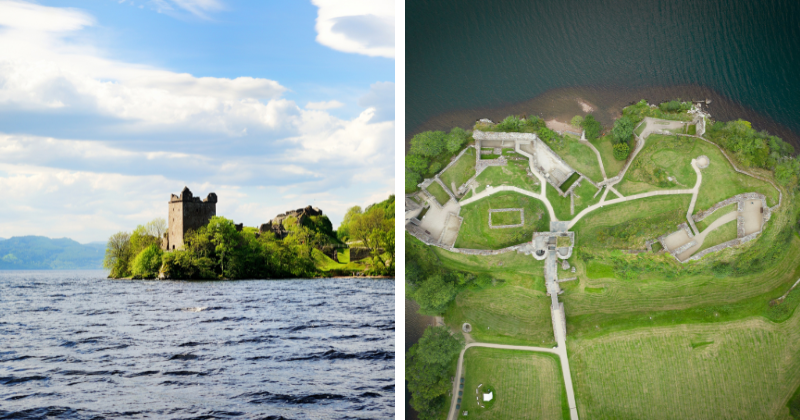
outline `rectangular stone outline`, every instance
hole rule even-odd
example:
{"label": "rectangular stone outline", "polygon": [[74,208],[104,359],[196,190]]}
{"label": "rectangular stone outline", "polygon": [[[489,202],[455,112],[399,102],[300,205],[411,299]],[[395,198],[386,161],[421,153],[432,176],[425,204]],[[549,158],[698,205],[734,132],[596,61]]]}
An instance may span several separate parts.
{"label": "rectangular stone outline", "polygon": [[[524,227],[524,208],[504,208],[502,209],[489,209],[489,218],[488,222],[490,229],[498,229],[509,228]],[[507,212],[512,212],[515,211],[519,211],[520,215],[521,223],[512,225],[502,225],[494,226],[492,223],[492,213]]]}

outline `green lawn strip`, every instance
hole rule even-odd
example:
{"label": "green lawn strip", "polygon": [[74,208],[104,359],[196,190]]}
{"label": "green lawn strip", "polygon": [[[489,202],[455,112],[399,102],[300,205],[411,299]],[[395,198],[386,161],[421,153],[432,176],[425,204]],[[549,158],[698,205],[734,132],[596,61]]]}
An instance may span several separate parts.
{"label": "green lawn strip", "polygon": [[691,194],[680,195],[656,196],[610,205],[594,210],[583,217],[572,229],[575,233],[577,246],[607,249],[644,249],[646,241],[677,229],[677,225],[686,221],[685,214],[691,200]]}
{"label": "green lawn strip", "polygon": [[560,220],[571,220],[573,217],[570,210],[570,200],[569,196],[563,197],[559,194],[553,186],[548,183],[546,186],[546,195],[553,208],[556,217]]}
{"label": "green lawn strip", "polygon": [[[546,296],[543,272],[543,262],[515,252],[489,256],[466,255],[447,251],[437,247],[427,247],[426,251],[435,259],[435,263],[447,269],[475,274],[488,274],[495,279],[495,285],[481,290],[469,289],[462,291],[450,305],[444,316],[446,323],[457,332],[465,321],[473,325],[473,336],[476,340],[495,343],[540,346],[551,346],[555,345],[550,317],[550,298]],[[422,258],[428,260],[427,256]]]}
{"label": "green lawn strip", "polygon": [[341,248],[337,250],[337,257],[340,263],[345,264],[349,263],[350,261],[350,249],[348,248]]}
{"label": "green lawn strip", "polygon": [[737,238],[737,220],[735,219],[717,227],[717,228],[707,234],[701,247],[697,252],[704,250],[713,246],[727,242]]}
{"label": "green lawn strip", "polygon": [[[463,364],[464,380],[463,394],[460,411],[469,411],[469,418],[486,419],[507,419],[535,417],[545,419],[570,418],[559,358],[554,354],[514,350],[496,349],[475,347],[465,351]],[[491,387],[494,397],[492,403],[484,403],[482,394],[486,387]]]}
{"label": "green lawn strip", "polygon": [[457,162],[440,175],[441,180],[448,186],[455,184],[455,188],[458,188],[475,175],[475,148],[468,148],[466,152],[461,156]]}
{"label": "green lawn strip", "polygon": [[323,271],[328,271],[336,269],[349,270],[355,270],[360,271],[364,269],[364,265],[349,261],[349,249],[348,252],[348,263],[338,263],[317,249],[312,250],[312,257],[317,268]]}
{"label": "green lawn strip", "polygon": [[684,325],[672,327],[654,327],[612,334],[592,339],[572,339],[567,341],[571,368],[575,374],[574,386],[581,418],[602,419],[630,418],[635,419],[716,418],[789,418],[785,405],[800,381],[800,314],[795,314],[789,322],[777,325],[755,319],[726,323]]}
{"label": "green lawn strip", "polygon": [[[617,189],[624,195],[631,195],[650,191],[670,189],[688,189],[694,187],[697,177],[696,173],[691,165],[691,160],[700,155],[694,152],[696,144],[703,141],[683,136],[649,135],[644,147],[635,158]],[[673,177],[677,182],[669,181],[667,177]]]}
{"label": "green lawn strip", "polygon": [[[460,213],[463,220],[455,246],[457,248],[482,249],[499,249],[518,244],[531,240],[533,232],[540,231],[545,231],[549,229],[549,215],[546,208],[542,202],[534,198],[514,192],[499,192],[462,207]],[[502,209],[505,208],[523,208],[525,222],[522,228],[512,228],[490,229],[488,223],[489,209]],[[499,213],[510,215],[514,213]]]}
{"label": "green lawn strip", "polygon": [[620,161],[615,158],[613,154],[613,146],[609,136],[603,136],[591,142],[598,150],[601,156],[606,174],[607,177],[611,178],[619,174],[625,165],[625,161]]}
{"label": "green lawn strip", "polygon": [[575,137],[567,135],[562,147],[555,149],[554,143],[550,144],[555,152],[568,164],[576,170],[582,173],[591,179],[596,182],[601,182],[603,179],[597,159],[597,156],[590,147],[582,143]]}
{"label": "green lawn strip", "polygon": [[725,215],[729,213],[738,209],[737,202],[718,209],[713,213],[701,221],[695,223],[697,227],[701,232],[704,230],[711,224],[716,220]]}
{"label": "green lawn strip", "polygon": [[428,192],[432,194],[442,207],[445,204],[450,200],[450,197],[438,182],[433,182],[426,188]]}
{"label": "green lawn strip", "polygon": [[[791,234],[791,226],[779,226],[786,220],[776,220],[775,224],[769,224],[757,239],[746,244],[711,254],[698,261],[680,264],[667,254],[645,254],[631,255],[603,250],[593,247],[577,248],[579,276],[585,263],[588,279],[582,280],[585,286],[606,288],[608,293],[591,295],[577,290],[566,290],[564,296],[570,334],[593,336],[607,332],[647,326],[731,321],[759,315],[776,323],[787,319],[795,310],[800,299],[788,300],[778,305],[770,305],[771,301],[784,294],[800,275],[800,238]],[[717,271],[716,267],[730,265],[730,271]],[[785,214],[778,213],[778,219],[783,219]]]}
{"label": "green lawn strip", "polygon": [[462,199],[459,201],[463,201],[472,197],[473,193],[473,190],[471,189],[469,189]]}
{"label": "green lawn strip", "polygon": [[504,185],[515,186],[536,193],[540,192],[540,187],[537,186],[538,180],[535,176],[528,176],[526,169],[529,163],[526,161],[509,161],[506,166],[494,166],[486,168],[476,179],[480,186],[478,192],[482,191],[487,184],[496,187]]}
{"label": "green lawn strip", "polygon": [[514,225],[522,223],[520,212],[516,210],[511,211],[497,212],[491,213],[491,218],[493,226]]}
{"label": "green lawn strip", "polygon": [[580,174],[576,172],[574,172],[569,178],[562,183],[559,187],[562,191],[568,191],[571,186],[580,178]]}
{"label": "green lawn strip", "polygon": [[574,195],[575,215],[587,207],[598,202],[602,196],[602,191],[595,196],[598,190],[598,189],[587,180],[581,180],[581,185],[573,190]]}
{"label": "green lawn strip", "polygon": [[768,206],[774,206],[778,200],[778,193],[774,187],[767,182],[736,172],[722,153],[713,145],[699,140],[695,149],[697,155],[705,155],[709,157],[710,161],[709,167],[702,170],[703,180],[698,196],[695,213],[709,208],[718,202],[739,194],[749,192],[756,192],[766,195]]}
{"label": "green lawn strip", "polygon": [[696,135],[696,124],[692,124],[688,126],[688,129],[687,134],[692,135]]}
{"label": "green lawn strip", "polygon": [[646,123],[642,122],[635,131],[635,133],[637,136],[641,136],[642,132],[646,129],[647,125]]}

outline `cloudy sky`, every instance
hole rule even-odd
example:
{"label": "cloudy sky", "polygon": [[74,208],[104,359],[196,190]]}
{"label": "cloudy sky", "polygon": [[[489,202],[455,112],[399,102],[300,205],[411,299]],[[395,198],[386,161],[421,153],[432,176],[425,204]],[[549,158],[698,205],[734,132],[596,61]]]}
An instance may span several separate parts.
{"label": "cloudy sky", "polygon": [[337,227],[347,208],[383,200],[394,191],[394,0],[153,0],[0,1],[0,195],[0,237],[28,235],[71,238],[80,242],[103,241],[116,231],[132,229],[156,217],[166,217],[168,198],[186,186],[201,197],[213,191],[220,197],[216,213],[253,227],[288,209],[311,205],[322,208]]}

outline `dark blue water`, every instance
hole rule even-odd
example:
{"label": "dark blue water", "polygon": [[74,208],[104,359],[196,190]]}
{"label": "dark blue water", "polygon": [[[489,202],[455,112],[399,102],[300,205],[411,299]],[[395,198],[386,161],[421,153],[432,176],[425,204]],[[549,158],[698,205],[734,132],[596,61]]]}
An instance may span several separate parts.
{"label": "dark blue water", "polygon": [[394,281],[359,279],[209,282],[107,280],[101,271],[0,272],[0,418],[184,418],[355,419],[394,418]]}
{"label": "dark blue water", "polygon": [[[574,98],[587,96],[607,125],[623,105],[644,98],[652,102],[679,97],[683,99],[712,99],[711,115],[719,119],[748,118],[756,127],[780,134],[797,145],[800,126],[800,3],[796,0],[604,0],[588,1],[566,0],[409,0],[406,5],[406,125],[408,135],[423,129],[448,128],[454,125],[470,126],[481,116],[499,118],[510,112],[569,118],[580,110]],[[492,112],[497,107],[507,107],[501,112]]]}

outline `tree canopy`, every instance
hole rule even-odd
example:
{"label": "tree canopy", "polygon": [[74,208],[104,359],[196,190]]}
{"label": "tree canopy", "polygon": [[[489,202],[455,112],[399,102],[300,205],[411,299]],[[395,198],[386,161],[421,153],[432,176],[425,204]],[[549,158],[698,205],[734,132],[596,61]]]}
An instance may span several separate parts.
{"label": "tree canopy", "polygon": [[590,114],[584,117],[581,127],[585,130],[586,139],[593,140],[599,137],[602,130],[602,125],[593,117],[594,116]]}
{"label": "tree canopy", "polygon": [[406,355],[406,378],[411,396],[410,404],[418,413],[420,420],[430,420],[437,419],[440,410],[446,403],[447,392],[451,389],[450,374],[450,366],[457,357],[464,346],[463,339],[450,333],[449,327],[427,327],[419,341],[410,348]]}

